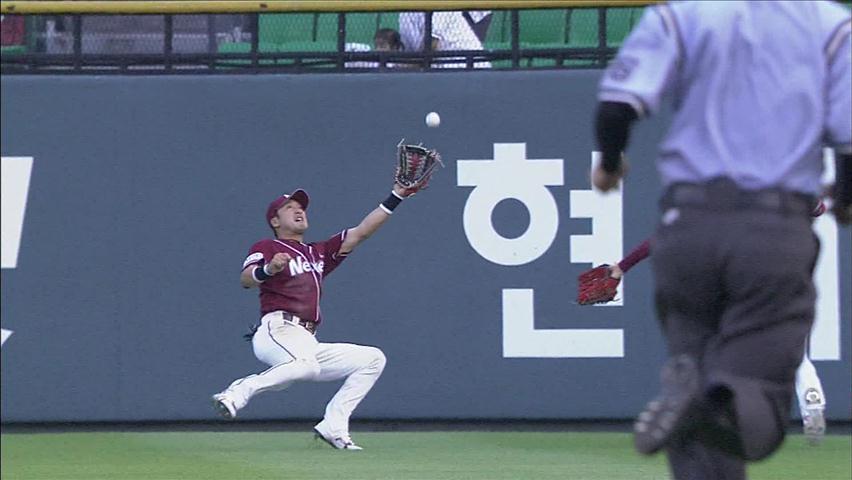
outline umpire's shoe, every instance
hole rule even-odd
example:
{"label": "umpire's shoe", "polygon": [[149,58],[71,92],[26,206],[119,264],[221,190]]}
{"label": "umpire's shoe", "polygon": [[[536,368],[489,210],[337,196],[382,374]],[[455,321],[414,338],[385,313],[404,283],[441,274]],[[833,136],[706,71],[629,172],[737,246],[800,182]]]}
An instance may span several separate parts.
{"label": "umpire's shoe", "polygon": [[363,450],[362,447],[355,444],[348,435],[335,436],[321,430],[319,424],[313,428],[315,434],[315,438],[323,441],[335,449],[344,450]]}
{"label": "umpire's shoe", "polygon": [[825,436],[826,424],[824,412],[825,407],[820,394],[816,389],[810,388],[805,393],[806,409],[803,417],[804,429],[804,433],[808,443],[815,446],[820,444]]}
{"label": "umpire's shoe", "polygon": [[700,385],[698,368],[694,359],[687,355],[679,355],[668,360],[661,372],[662,391],[655,399],[648,403],[645,409],[639,416],[634,426],[634,444],[638,452],[648,455],[655,453],[668,444],[668,442],[688,428],[692,420],[696,420],[700,402]]}

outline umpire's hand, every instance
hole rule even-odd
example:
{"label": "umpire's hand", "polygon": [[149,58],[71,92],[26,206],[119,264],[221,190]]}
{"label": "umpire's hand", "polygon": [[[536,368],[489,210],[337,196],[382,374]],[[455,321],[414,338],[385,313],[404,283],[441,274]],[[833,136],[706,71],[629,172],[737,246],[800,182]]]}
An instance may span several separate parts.
{"label": "umpire's hand", "polygon": [[617,171],[613,173],[606,172],[600,165],[596,166],[592,174],[592,182],[595,187],[603,192],[607,192],[617,188],[620,181],[624,175],[625,169],[624,165],[622,164],[621,168]]}

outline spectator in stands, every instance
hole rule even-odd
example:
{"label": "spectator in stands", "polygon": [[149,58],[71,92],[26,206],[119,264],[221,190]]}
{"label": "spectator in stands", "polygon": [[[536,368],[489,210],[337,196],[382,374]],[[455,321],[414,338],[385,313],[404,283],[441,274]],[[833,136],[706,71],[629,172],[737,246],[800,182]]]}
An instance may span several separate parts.
{"label": "spectator in stands", "polygon": [[[372,51],[380,52],[385,51],[396,52],[404,49],[399,33],[395,29],[383,28],[376,31],[374,38]],[[381,63],[373,61],[359,61],[355,62],[346,62],[346,68],[379,68]],[[351,52],[368,52],[372,50],[369,45],[361,43],[346,43],[346,51]],[[406,65],[397,64],[389,62],[385,66],[389,68],[405,67]]]}
{"label": "spectator in stands", "polygon": [[[482,40],[486,34],[491,15],[491,11],[445,11],[443,12],[402,12],[399,17],[400,35],[406,51],[418,52],[424,50],[426,15],[431,15],[432,20],[431,43],[431,49],[436,52],[463,50],[483,50]],[[453,62],[445,63],[447,59],[433,63],[433,68],[466,68],[466,62],[453,58]],[[473,64],[474,68],[491,68],[490,62],[480,61]]]}
{"label": "spectator in stands", "polygon": [[387,28],[383,28],[376,31],[374,38],[374,51],[400,51],[404,49],[399,32],[393,29]]}

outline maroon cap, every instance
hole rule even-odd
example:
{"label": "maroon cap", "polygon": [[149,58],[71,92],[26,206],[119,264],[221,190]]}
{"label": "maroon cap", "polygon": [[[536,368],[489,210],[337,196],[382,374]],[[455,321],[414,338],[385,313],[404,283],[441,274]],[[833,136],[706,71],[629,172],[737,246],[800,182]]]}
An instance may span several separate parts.
{"label": "maroon cap", "polygon": [[267,223],[277,215],[277,211],[288,201],[292,199],[299,203],[302,207],[302,208],[306,210],[308,206],[309,200],[308,194],[303,189],[298,189],[290,194],[284,194],[274,200],[269,204],[266,214]]}

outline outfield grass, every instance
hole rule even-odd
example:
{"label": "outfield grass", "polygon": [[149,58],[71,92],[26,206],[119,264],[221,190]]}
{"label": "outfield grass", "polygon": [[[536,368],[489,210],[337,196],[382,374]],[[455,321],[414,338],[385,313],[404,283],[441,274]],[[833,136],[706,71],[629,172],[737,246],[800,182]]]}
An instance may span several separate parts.
{"label": "outfield grass", "polygon": [[[172,480],[328,479],[343,480],[376,479],[415,479],[432,480],[455,479],[526,479],[631,480],[668,478],[663,457],[643,458],[632,452],[630,435],[623,433],[532,432],[375,432],[357,433],[354,439],[366,449],[360,452],[334,451],[323,443],[315,442],[309,433],[283,432],[174,432],[170,433],[72,433],[2,434],[2,480],[120,480],[131,479]],[[808,447],[801,436],[789,436],[783,449],[769,460],[751,467],[749,478],[771,480],[849,480],[852,476],[852,436],[831,436],[819,447]]]}

